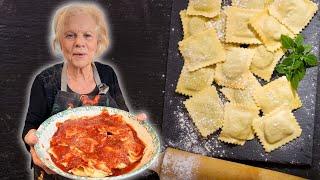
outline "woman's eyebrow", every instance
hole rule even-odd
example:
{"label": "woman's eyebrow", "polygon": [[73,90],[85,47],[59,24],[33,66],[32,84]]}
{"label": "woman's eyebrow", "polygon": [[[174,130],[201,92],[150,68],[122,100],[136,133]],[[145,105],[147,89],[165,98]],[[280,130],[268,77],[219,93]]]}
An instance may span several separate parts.
{"label": "woman's eyebrow", "polygon": [[93,32],[91,31],[86,31],[83,33],[88,33],[93,34]]}
{"label": "woman's eyebrow", "polygon": [[63,33],[65,34],[72,33],[73,34],[77,34],[75,32],[71,31],[67,31]]}

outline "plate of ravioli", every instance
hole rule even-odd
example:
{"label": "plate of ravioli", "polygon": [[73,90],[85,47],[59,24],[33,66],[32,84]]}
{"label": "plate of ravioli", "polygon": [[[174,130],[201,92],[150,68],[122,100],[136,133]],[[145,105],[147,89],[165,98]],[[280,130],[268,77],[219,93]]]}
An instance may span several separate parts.
{"label": "plate of ravioli", "polygon": [[71,179],[127,179],[143,171],[150,166],[157,156],[160,151],[160,140],[155,130],[146,122],[137,121],[135,116],[125,111],[113,108],[96,106],[87,106],[67,110],[56,114],[46,120],[38,129],[36,134],[39,140],[35,147],[36,152],[45,165],[58,174]]}
{"label": "plate of ravioli", "polygon": [[[308,29],[308,25],[312,20],[318,9],[318,5],[310,0],[287,1],[283,0],[232,0],[231,2],[218,0],[190,0],[185,2],[174,3],[172,12],[177,12],[172,16],[167,76],[163,127],[166,141],[169,146],[197,153],[230,159],[264,161],[295,164],[310,164],[312,155],[312,144],[317,70],[313,69],[307,71],[305,79],[298,90],[294,89],[287,78],[278,74],[275,70],[277,64],[281,63],[288,50],[282,46],[281,36],[284,35],[293,39],[305,31],[305,38],[314,45],[318,45],[319,35],[313,40],[307,36],[313,33],[318,29]],[[172,67],[180,67],[180,73]],[[311,26],[316,26],[314,21]]]}

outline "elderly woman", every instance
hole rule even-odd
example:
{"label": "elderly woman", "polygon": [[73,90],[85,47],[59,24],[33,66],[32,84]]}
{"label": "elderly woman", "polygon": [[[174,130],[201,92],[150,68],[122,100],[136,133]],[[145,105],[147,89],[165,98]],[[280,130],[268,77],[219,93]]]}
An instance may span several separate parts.
{"label": "elderly woman", "polygon": [[[116,74],[111,67],[94,61],[106,50],[109,44],[108,29],[104,14],[101,9],[94,4],[88,3],[71,3],[58,9],[55,14],[52,23],[52,45],[54,52],[60,52],[63,56],[64,62],[45,69],[35,77],[30,94],[30,100],[22,136],[31,154],[35,171],[35,178],[44,177],[44,179],[52,178],[56,179],[59,175],[47,175],[53,173],[40,160],[34,150],[33,145],[38,141],[35,132],[39,125],[50,116],[66,109],[86,105],[94,105],[114,107],[119,109],[128,110],[119,86]],[[139,114],[138,119],[142,120],[146,119],[146,114]]]}

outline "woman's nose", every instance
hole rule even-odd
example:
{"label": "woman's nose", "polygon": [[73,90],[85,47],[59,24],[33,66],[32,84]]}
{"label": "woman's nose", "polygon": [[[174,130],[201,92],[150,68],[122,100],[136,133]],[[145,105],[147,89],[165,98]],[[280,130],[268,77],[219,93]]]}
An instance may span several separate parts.
{"label": "woman's nose", "polygon": [[77,47],[84,47],[85,44],[84,39],[83,37],[79,36],[77,38],[76,36],[75,45]]}

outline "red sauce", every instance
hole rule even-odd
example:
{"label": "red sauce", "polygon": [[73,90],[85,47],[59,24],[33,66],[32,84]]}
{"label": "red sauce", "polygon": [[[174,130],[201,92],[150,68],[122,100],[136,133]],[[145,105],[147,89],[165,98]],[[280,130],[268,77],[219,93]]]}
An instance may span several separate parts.
{"label": "red sauce", "polygon": [[[144,143],[137,137],[137,134],[134,129],[123,120],[121,116],[117,115],[109,115],[105,110],[101,114],[93,117],[85,117],[67,120],[63,123],[57,123],[58,130],[54,134],[50,143],[53,152],[56,156],[50,154],[51,157],[56,166],[66,172],[74,168],[85,167],[92,163],[95,168],[108,172],[112,172],[112,175],[120,175],[128,172],[138,165],[142,157],[145,147]],[[134,154],[136,161],[134,162],[130,162],[128,154]],[[119,164],[125,164],[126,168],[119,168]],[[102,164],[105,166],[98,166]]]}

